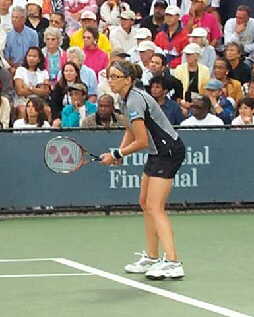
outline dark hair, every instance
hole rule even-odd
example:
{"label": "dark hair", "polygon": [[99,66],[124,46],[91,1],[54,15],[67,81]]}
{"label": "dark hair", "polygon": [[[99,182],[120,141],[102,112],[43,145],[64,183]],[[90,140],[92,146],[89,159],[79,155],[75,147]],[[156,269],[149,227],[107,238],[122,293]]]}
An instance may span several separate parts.
{"label": "dark hair", "polygon": [[167,60],[165,56],[166,55],[164,55],[160,53],[155,53],[154,52],[153,57],[155,56],[160,58],[162,63],[162,66],[166,66],[167,64]]}
{"label": "dark hair", "polygon": [[166,81],[164,77],[162,76],[155,76],[154,78],[153,76],[149,82],[149,89],[151,92],[152,85],[155,84],[161,85],[161,86],[164,90],[168,90],[168,86]]}
{"label": "dark hair", "polygon": [[247,12],[248,16],[251,16],[251,10],[249,6],[245,5],[240,5],[238,6],[236,11],[243,11]]}
{"label": "dark hair", "polygon": [[[47,117],[44,110],[45,102],[42,98],[36,97],[30,97],[26,104],[27,107],[29,102],[32,102],[33,106],[38,113],[39,114],[37,120],[38,127],[42,127],[44,123],[47,119]],[[27,111],[25,113],[24,120],[27,124],[28,122],[28,118]]]}
{"label": "dark hair", "polygon": [[114,98],[109,94],[104,94],[100,96],[98,100],[98,106],[100,102],[102,99],[107,99],[112,106],[114,107]]}
{"label": "dark hair", "polygon": [[254,98],[248,97],[243,97],[245,98],[240,99],[237,106],[237,110],[239,110],[240,106],[244,104],[252,109],[254,109]]}
{"label": "dark hair", "polygon": [[64,75],[64,71],[66,66],[69,65],[73,66],[77,74],[77,77],[75,83],[84,83],[81,81],[80,74],[80,70],[78,66],[74,63],[70,61],[68,62],[66,62],[62,68],[61,72],[62,74],[61,78],[58,83],[59,83],[59,85],[63,88],[67,88],[67,82]]}
{"label": "dark hair", "polygon": [[89,27],[86,27],[85,31],[86,31],[92,34],[94,38],[96,41],[97,43],[99,36],[98,28],[94,27],[87,26]]}
{"label": "dark hair", "polygon": [[37,51],[39,58],[40,61],[39,62],[37,66],[36,67],[36,71],[39,67],[40,70],[44,70],[45,68],[45,58],[43,54],[41,49],[40,48],[35,46],[31,46],[27,51],[25,56],[24,58],[23,67],[27,68],[28,70],[29,66],[27,60],[27,56],[31,50],[33,50]]}
{"label": "dark hair", "polygon": [[222,57],[217,57],[215,61],[216,63],[216,61],[220,61],[224,62],[225,65],[227,70],[230,71],[231,70],[231,66],[229,62],[226,58]]}
{"label": "dark hair", "polygon": [[52,12],[50,15],[51,17],[54,13],[54,15],[57,15],[61,17],[62,22],[65,22],[65,16],[62,12],[58,11],[54,11],[56,12]]}
{"label": "dark hair", "polygon": [[132,81],[135,81],[140,75],[135,65],[130,62],[125,60],[120,60],[122,61],[116,61],[111,64],[110,68],[113,67],[117,69],[121,72],[122,72],[125,77],[130,77]]}

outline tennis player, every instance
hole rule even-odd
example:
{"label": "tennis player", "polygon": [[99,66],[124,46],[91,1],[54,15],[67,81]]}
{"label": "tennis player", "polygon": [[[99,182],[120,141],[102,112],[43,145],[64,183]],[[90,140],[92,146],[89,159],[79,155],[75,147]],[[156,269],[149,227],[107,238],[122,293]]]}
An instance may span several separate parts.
{"label": "tennis player", "polygon": [[[147,244],[147,248],[146,252],[141,253],[138,261],[125,266],[125,271],[131,273],[145,273],[146,277],[152,279],[179,278],[184,276],[184,272],[182,264],[177,258],[172,226],[165,210],[165,204],[172,187],[173,178],[180,167],[185,155],[185,146],[157,103],[148,93],[135,87],[136,74],[134,65],[127,61],[119,61],[114,63],[110,66],[109,73],[109,83],[111,88],[114,93],[119,93],[122,98],[122,112],[128,117],[128,124],[119,149],[109,153],[105,153],[101,155],[101,163],[105,165],[121,164],[123,156],[145,149],[149,150],[148,160],[145,165],[141,185],[140,196],[139,201],[144,213],[145,232]],[[163,258],[159,258],[159,242],[165,253]]]}

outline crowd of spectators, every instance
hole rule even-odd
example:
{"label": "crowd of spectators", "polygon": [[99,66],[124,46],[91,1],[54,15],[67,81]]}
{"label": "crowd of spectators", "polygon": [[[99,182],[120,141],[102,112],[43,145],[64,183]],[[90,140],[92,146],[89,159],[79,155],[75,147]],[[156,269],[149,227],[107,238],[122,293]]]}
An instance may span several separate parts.
{"label": "crowd of spectators", "polygon": [[118,78],[109,78],[108,68],[114,61],[126,59],[135,64],[139,75],[136,81],[137,88],[147,90],[156,101],[172,124],[184,126],[195,125],[239,125],[254,124],[254,0],[248,0],[72,0],[0,0],[0,128],[26,128],[93,127],[104,128],[125,126],[126,120],[121,113],[121,97],[111,91],[109,83]]}

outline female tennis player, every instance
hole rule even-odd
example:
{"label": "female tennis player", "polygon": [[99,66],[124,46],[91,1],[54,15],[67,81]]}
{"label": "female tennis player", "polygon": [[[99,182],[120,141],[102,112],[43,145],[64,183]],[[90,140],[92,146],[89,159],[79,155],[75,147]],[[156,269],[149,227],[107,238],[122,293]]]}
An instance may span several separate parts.
{"label": "female tennis player", "polygon": [[[122,98],[122,112],[128,117],[128,124],[119,149],[111,153],[105,153],[101,155],[101,163],[105,165],[120,164],[123,156],[136,152],[140,150],[147,149],[149,154],[147,163],[145,165],[141,184],[141,188],[139,201],[144,213],[145,232],[147,243],[147,251],[140,254],[140,258],[136,263],[125,265],[125,271],[131,273],[145,273],[146,277],[152,279],[177,278],[184,276],[184,271],[181,263],[177,258],[171,222],[168,218],[165,209],[165,204],[172,187],[173,178],[180,167],[185,155],[185,146],[157,103],[151,96],[144,91],[135,87],[135,82],[136,74],[134,65],[126,61],[119,61],[114,63],[110,66],[109,73],[109,83],[111,88],[114,93],[119,93]],[[162,259],[159,256],[159,241],[165,253]]]}

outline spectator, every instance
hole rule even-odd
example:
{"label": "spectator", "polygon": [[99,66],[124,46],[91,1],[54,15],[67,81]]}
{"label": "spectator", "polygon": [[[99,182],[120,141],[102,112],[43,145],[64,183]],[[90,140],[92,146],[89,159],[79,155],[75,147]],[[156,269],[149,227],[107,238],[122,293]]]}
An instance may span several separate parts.
{"label": "spectator", "polygon": [[45,110],[45,102],[43,99],[36,97],[31,97],[27,102],[25,109],[25,114],[24,118],[18,119],[14,121],[13,128],[18,128],[22,129],[31,128],[29,129],[36,128],[49,128],[50,126],[49,122],[47,120],[47,116]]}
{"label": "spectator", "polygon": [[251,77],[251,71],[249,66],[243,62],[242,56],[243,54],[242,45],[235,42],[231,42],[226,45],[225,50],[225,57],[229,63],[231,67],[228,76],[232,78],[240,81],[242,85],[245,83],[250,81]]}
{"label": "spectator", "polygon": [[[152,41],[152,34],[150,30],[146,28],[138,28],[135,37],[137,41],[137,45],[132,48],[128,51],[128,53],[130,56],[129,61],[134,64],[137,63],[139,63],[141,61],[140,57],[140,53],[138,50],[138,45],[143,41]],[[160,47],[156,46],[155,47],[155,52],[158,53],[163,53],[162,49]]]}
{"label": "spectator", "polygon": [[49,94],[49,76],[47,71],[45,68],[44,57],[40,48],[36,47],[30,47],[28,50],[24,60],[23,66],[19,66],[16,71],[14,78],[16,94],[16,97],[14,101],[14,104],[17,109],[17,113],[18,117],[23,117],[24,112],[26,103],[28,98],[32,96],[37,96],[46,98]]}
{"label": "spectator", "polygon": [[42,12],[45,17],[49,18],[50,14],[52,14],[54,12],[58,12],[64,14],[64,0],[42,0]]}
{"label": "spectator", "polygon": [[241,99],[239,103],[237,108],[239,115],[232,121],[232,125],[253,125],[254,123],[254,98],[248,97],[244,97],[246,98]]}
{"label": "spectator", "polygon": [[135,19],[135,13],[132,11],[123,11],[121,14],[120,26],[118,26],[111,30],[109,38],[113,49],[117,48],[121,48],[127,53],[131,48],[136,46],[137,45],[137,41],[135,37],[136,33],[136,29],[133,27]]}
{"label": "spectator", "polygon": [[[198,44],[201,48],[201,52],[199,62],[209,68],[210,74],[213,72],[214,65],[216,58],[216,52],[214,47],[210,45],[207,39],[207,33],[206,29],[202,28],[194,28],[192,32],[188,35],[189,37],[189,42]],[[184,62],[185,60],[185,56],[183,60]]]}
{"label": "spectator", "polygon": [[0,80],[0,128],[6,129],[9,128],[10,119],[10,115],[11,109],[9,101],[5,96],[2,96],[2,83]]}
{"label": "spectator", "polygon": [[183,25],[187,27],[190,33],[196,27],[201,27],[205,28],[208,32],[208,38],[210,45],[215,46],[221,38],[222,37],[222,33],[221,31],[219,22],[215,15],[207,12],[206,9],[208,4],[208,0],[192,0],[191,8],[190,9],[189,14],[187,14],[182,17],[182,21]]}
{"label": "spectator", "polygon": [[88,116],[82,121],[81,127],[86,128],[104,128],[121,127],[125,127],[127,124],[126,118],[121,114],[115,112],[114,104],[114,100],[112,96],[107,94],[104,94],[99,97],[98,102],[98,109],[96,113]]}
{"label": "spectator", "polygon": [[26,16],[26,10],[23,8],[18,6],[13,8],[12,13],[12,18],[13,30],[7,33],[6,44],[4,51],[4,55],[7,61],[11,66],[9,70],[14,74],[18,66],[20,66],[23,62],[28,49],[32,46],[39,46],[38,36],[36,32],[29,27],[25,26]]}
{"label": "spectator", "polygon": [[0,26],[2,27],[5,32],[11,31],[13,27],[12,24],[11,17],[11,13],[10,8],[13,3],[13,0],[0,0]]}
{"label": "spectator", "polygon": [[249,82],[248,86],[247,97],[254,98],[254,79],[253,79]]}
{"label": "spectator", "polygon": [[131,10],[135,12],[136,16],[136,18],[139,22],[140,19],[145,17],[149,15],[149,13],[151,5],[151,0],[138,1],[136,0],[125,0],[125,2],[129,4]]}
{"label": "spectator", "polygon": [[155,44],[161,48],[166,56],[168,64],[172,68],[174,68],[181,64],[181,58],[182,52],[184,48],[188,43],[188,36],[187,38],[188,31],[185,27],[185,29],[182,28],[179,20],[181,11],[177,6],[168,6],[165,12],[165,23],[162,27],[162,31],[157,34],[155,40]]}
{"label": "spectator", "polygon": [[234,116],[234,109],[231,102],[223,95],[223,82],[220,81],[216,79],[211,79],[207,84],[205,87],[206,91],[206,95],[209,97],[212,106],[210,110],[211,112],[221,119],[222,119],[225,124],[231,124],[231,122]]}
{"label": "spectator", "polygon": [[[85,45],[84,36],[84,31],[85,33],[87,27],[92,27],[96,28],[97,26],[97,20],[96,15],[92,12],[88,11],[84,11],[81,16],[81,28],[72,34],[70,38],[70,46],[78,46],[83,49]],[[98,47],[106,53],[110,53],[111,51],[111,44],[109,40],[105,34],[101,33],[99,33],[98,43]]]}
{"label": "spectator", "polygon": [[26,7],[27,14],[27,18],[25,24],[28,27],[34,30],[38,35],[39,42],[39,46],[42,47],[44,46],[43,34],[46,29],[49,25],[49,23],[48,19],[44,18],[42,15],[42,1],[38,0],[28,0]]}
{"label": "spectator", "polygon": [[81,83],[76,83],[68,85],[68,90],[70,97],[70,104],[68,104],[63,108],[61,116],[61,127],[79,127],[83,119],[87,116],[92,114],[96,112],[96,105],[88,101],[88,90],[85,84]]}
{"label": "spectator", "polygon": [[236,11],[235,18],[228,19],[225,25],[224,32],[224,40],[225,44],[232,42],[237,42],[243,45],[245,55],[246,54],[250,54],[254,53],[254,19],[250,17],[250,8],[244,5],[240,5]]}
{"label": "spectator", "polygon": [[108,66],[109,58],[108,60],[108,55],[98,47],[97,43],[98,43],[99,34],[97,28],[89,27],[87,27],[85,32],[84,33],[85,44],[84,51],[86,58],[84,62],[84,64],[94,70],[97,76],[100,71]]}
{"label": "spectator", "polygon": [[53,127],[57,128],[61,126],[61,122],[60,119],[62,110],[65,105],[70,104],[70,96],[68,91],[68,87],[70,84],[77,83],[82,83],[81,79],[80,78],[80,72],[78,67],[75,63],[71,62],[66,62],[66,63],[63,67],[62,71],[62,75],[60,79],[56,84],[50,95],[50,105],[52,114],[53,126]]}
{"label": "spectator", "polygon": [[98,8],[96,1],[97,0],[85,0],[87,1],[81,0],[65,0],[65,15],[67,23],[67,33],[71,34],[78,29],[79,29],[79,20],[83,18],[82,17],[83,12],[88,11],[92,12],[96,15]]}
{"label": "spectator", "polygon": [[199,97],[193,98],[191,104],[190,108],[192,115],[188,118],[181,122],[180,126],[209,126],[211,125],[220,126],[224,125],[223,121],[215,115],[210,113],[211,105],[212,107],[209,97],[205,96],[201,96]]}
{"label": "spectator", "polygon": [[201,51],[200,46],[195,43],[191,43],[186,46],[183,51],[186,55],[186,63],[181,64],[176,68],[174,72],[174,76],[182,82],[184,91],[183,94],[186,100],[186,93],[189,97],[192,91],[201,94],[204,92],[204,88],[210,78],[209,69],[205,66],[199,63],[198,62]]}
{"label": "spectator", "polygon": [[138,63],[140,66],[142,70],[142,76],[141,80],[142,80],[144,86],[148,86],[149,84],[149,82],[153,75],[152,74],[149,68],[150,63],[153,55],[154,55],[156,47],[156,45],[151,41],[143,41],[139,43],[138,49],[140,56],[141,61]]}
{"label": "spectator", "polygon": [[149,90],[151,95],[157,102],[158,103],[172,125],[179,125],[184,119],[184,117],[179,106],[175,101],[170,99],[167,97],[168,89],[166,81],[162,76],[156,76],[158,77],[153,77],[150,81]]}
{"label": "spectator", "polygon": [[67,57],[66,56],[66,52],[61,49],[62,41],[63,39],[61,31],[59,28],[49,27],[45,30],[44,35],[44,40],[46,44],[46,45],[42,50],[43,53],[45,57],[45,66],[49,74],[49,78],[51,87],[53,89],[56,83],[58,74],[61,69],[66,62]]}
{"label": "spectator", "polygon": [[162,25],[164,23],[165,11],[168,5],[168,2],[165,0],[156,0],[155,4],[154,5],[154,11],[152,15],[144,17],[141,21],[140,23],[140,27],[144,28],[148,28],[151,31],[152,35],[152,39],[154,40]]}
{"label": "spectator", "polygon": [[67,61],[70,61],[74,63],[79,67],[80,71],[80,77],[82,82],[87,86],[88,90],[88,97],[89,101],[96,103],[97,93],[97,82],[96,73],[89,67],[85,65],[84,64],[85,59],[86,57],[83,51],[78,47],[70,47],[67,51]]}
{"label": "spectator", "polygon": [[235,15],[237,8],[241,5],[245,5],[249,7],[251,11],[251,16],[253,16],[254,12],[254,4],[253,0],[221,0],[219,12],[222,19],[223,24],[230,18],[236,17],[235,16]]}
{"label": "spectator", "polygon": [[229,77],[229,74],[231,67],[227,60],[223,58],[219,57],[217,57],[214,67],[214,72],[213,74],[215,78],[223,82],[224,86],[223,87],[223,91],[225,96],[231,99],[232,104],[235,108],[237,102],[243,97],[243,94],[240,81],[233,79]]}
{"label": "spectator", "polygon": [[100,18],[99,25],[99,31],[105,33],[109,34],[112,27],[118,26],[120,23],[120,17],[121,11],[125,11],[130,10],[130,6],[126,3],[119,0],[107,0],[100,6],[99,13]]}
{"label": "spectator", "polygon": [[172,75],[171,76],[170,70],[167,66],[167,64],[166,59],[164,55],[159,53],[155,53],[152,57],[149,67],[150,71],[151,71],[153,76],[162,76],[165,80],[167,84],[167,91],[168,89],[167,97],[179,103],[183,98],[183,87],[182,82]]}
{"label": "spectator", "polygon": [[50,14],[49,25],[51,27],[57,28],[60,29],[61,33],[62,33],[63,39],[61,47],[63,50],[67,50],[67,48],[69,48],[70,43],[70,39],[68,35],[65,30],[65,25],[66,27],[65,21],[65,17],[63,13],[59,12],[54,12]]}

